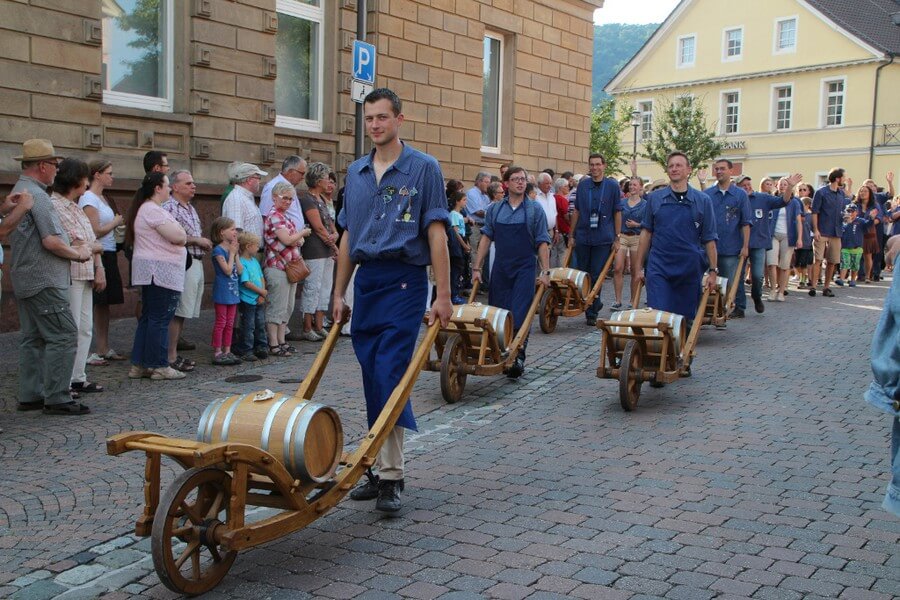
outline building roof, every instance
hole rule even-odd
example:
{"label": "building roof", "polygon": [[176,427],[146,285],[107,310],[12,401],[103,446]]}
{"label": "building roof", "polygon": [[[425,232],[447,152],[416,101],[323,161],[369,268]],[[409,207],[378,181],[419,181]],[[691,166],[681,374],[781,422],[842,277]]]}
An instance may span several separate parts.
{"label": "building roof", "polygon": [[820,12],[849,33],[879,49],[886,54],[900,54],[900,26],[894,25],[891,15],[900,11],[900,4],[895,0],[827,0],[804,0],[812,7]]}

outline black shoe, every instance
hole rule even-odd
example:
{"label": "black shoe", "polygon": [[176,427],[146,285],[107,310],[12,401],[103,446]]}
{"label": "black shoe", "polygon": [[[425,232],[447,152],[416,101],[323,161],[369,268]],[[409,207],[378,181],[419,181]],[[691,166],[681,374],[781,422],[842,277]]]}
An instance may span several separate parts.
{"label": "black shoe", "polygon": [[823,297],[834,297],[834,293],[832,292],[830,288],[825,288],[822,293]]}
{"label": "black shoe", "polygon": [[809,288],[808,295],[812,297],[816,297],[816,287],[811,284],[809,284]]}
{"label": "black shoe", "polygon": [[82,415],[87,414],[91,411],[87,406],[74,402],[52,405],[43,406],[43,414],[52,415]]}
{"label": "black shoe", "polygon": [[189,351],[197,349],[196,343],[186,340],[180,336],[177,343],[177,351]]}
{"label": "black shoe", "polygon": [[268,352],[265,350],[262,349],[255,351],[254,354],[258,359],[263,360],[268,358]]}
{"label": "black shoe", "polygon": [[590,327],[595,327],[596,325],[596,321],[597,321],[596,317],[586,317],[586,325]]}
{"label": "black shoe", "polygon": [[731,311],[731,312],[728,316],[728,318],[734,319],[738,319],[745,318],[745,311],[742,309],[736,308]]}
{"label": "black shoe", "polygon": [[401,508],[400,491],[404,488],[403,480],[380,480],[378,486],[378,494],[375,509],[384,512],[393,513],[399,511]]}
{"label": "black shoe", "polygon": [[378,491],[379,477],[376,475],[370,469],[365,472],[367,480],[363,485],[358,486],[350,492],[349,496],[351,500],[358,501],[365,501],[377,498],[378,496]]}
{"label": "black shoe", "polygon": [[524,362],[521,358],[517,358],[507,371],[506,376],[512,379],[516,379],[521,376],[524,372]]}
{"label": "black shoe", "polygon": [[236,357],[245,362],[254,362],[258,360],[259,360],[258,357],[253,354],[248,352],[248,353],[240,355],[235,355]]}
{"label": "black shoe", "polygon": [[765,305],[763,302],[761,297],[754,297],[753,299],[755,311],[758,313],[763,313],[765,310]]}
{"label": "black shoe", "polygon": [[44,405],[43,401],[33,401],[35,402],[21,403],[17,403],[17,411],[30,411],[39,410],[43,409]]}

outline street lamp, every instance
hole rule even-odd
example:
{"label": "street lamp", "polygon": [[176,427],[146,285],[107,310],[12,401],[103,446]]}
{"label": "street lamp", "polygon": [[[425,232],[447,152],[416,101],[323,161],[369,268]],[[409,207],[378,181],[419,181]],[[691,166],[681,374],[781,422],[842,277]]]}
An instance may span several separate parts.
{"label": "street lamp", "polygon": [[631,113],[631,124],[633,128],[634,133],[633,140],[633,159],[636,160],[636,156],[637,140],[638,130],[641,125],[641,112],[636,109]]}

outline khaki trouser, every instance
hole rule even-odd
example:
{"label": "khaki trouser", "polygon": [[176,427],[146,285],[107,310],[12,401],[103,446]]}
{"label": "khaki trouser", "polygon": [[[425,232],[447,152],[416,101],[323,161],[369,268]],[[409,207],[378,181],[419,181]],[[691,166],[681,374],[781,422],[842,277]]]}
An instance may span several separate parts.
{"label": "khaki trouser", "polygon": [[17,300],[20,323],[19,370],[19,403],[31,403],[43,401],[45,405],[65,404],[72,401],[69,391],[70,381],[76,354],[77,328],[71,312],[66,290],[46,288],[31,297]]}
{"label": "khaki trouser", "polygon": [[386,480],[399,480],[404,478],[404,457],[403,452],[404,428],[395,426],[388,435],[379,453],[376,464],[380,478]]}

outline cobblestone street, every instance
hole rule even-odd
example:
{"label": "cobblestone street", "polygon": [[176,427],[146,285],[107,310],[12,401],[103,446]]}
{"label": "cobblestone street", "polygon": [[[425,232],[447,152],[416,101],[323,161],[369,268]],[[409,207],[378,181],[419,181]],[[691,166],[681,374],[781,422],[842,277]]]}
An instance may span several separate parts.
{"label": "cobblestone street", "polygon": [[[786,303],[766,303],[766,312],[702,331],[692,376],[654,390],[645,384],[637,410],[626,414],[619,406],[617,381],[595,378],[601,334],[584,326],[584,318],[561,319],[555,334],[545,336],[534,324],[525,375],[517,382],[501,377],[469,377],[463,401],[445,405],[436,373],[422,373],[413,394],[420,432],[407,436],[407,470],[402,512],[390,517],[374,512],[374,503],[345,502],[309,527],[239,555],[227,577],[205,598],[473,598],[700,599],[711,598],[888,600],[900,596],[900,522],[880,508],[889,472],[889,418],[867,405],[861,395],[870,382],[869,345],[890,282],[837,289],[835,298],[810,297],[792,289]],[[193,439],[200,413],[212,399],[265,388],[291,393],[309,366],[318,345],[294,342],[302,352],[291,358],[225,368],[210,366],[208,345],[187,355],[201,364],[181,382],[131,381],[126,366],[90,367],[88,377],[106,386],[106,392],[82,397],[93,411],[86,417],[67,418],[15,411],[17,333],[0,335],[0,427],[0,597],[13,599],[174,598],[153,572],[149,539],[131,535],[143,505],[144,454],[107,457],[104,438],[124,430],[148,430]],[[358,367],[348,339],[342,337],[315,400],[334,406],[341,416],[348,449],[364,434],[365,418]],[[114,348],[129,351],[133,320],[114,323]],[[212,315],[206,310],[199,322],[189,322],[185,336],[198,341],[207,339]],[[237,373],[260,375],[260,382],[234,384],[224,379]],[[164,461],[164,483],[177,473]],[[612,302],[612,284],[604,286],[604,303]]]}

